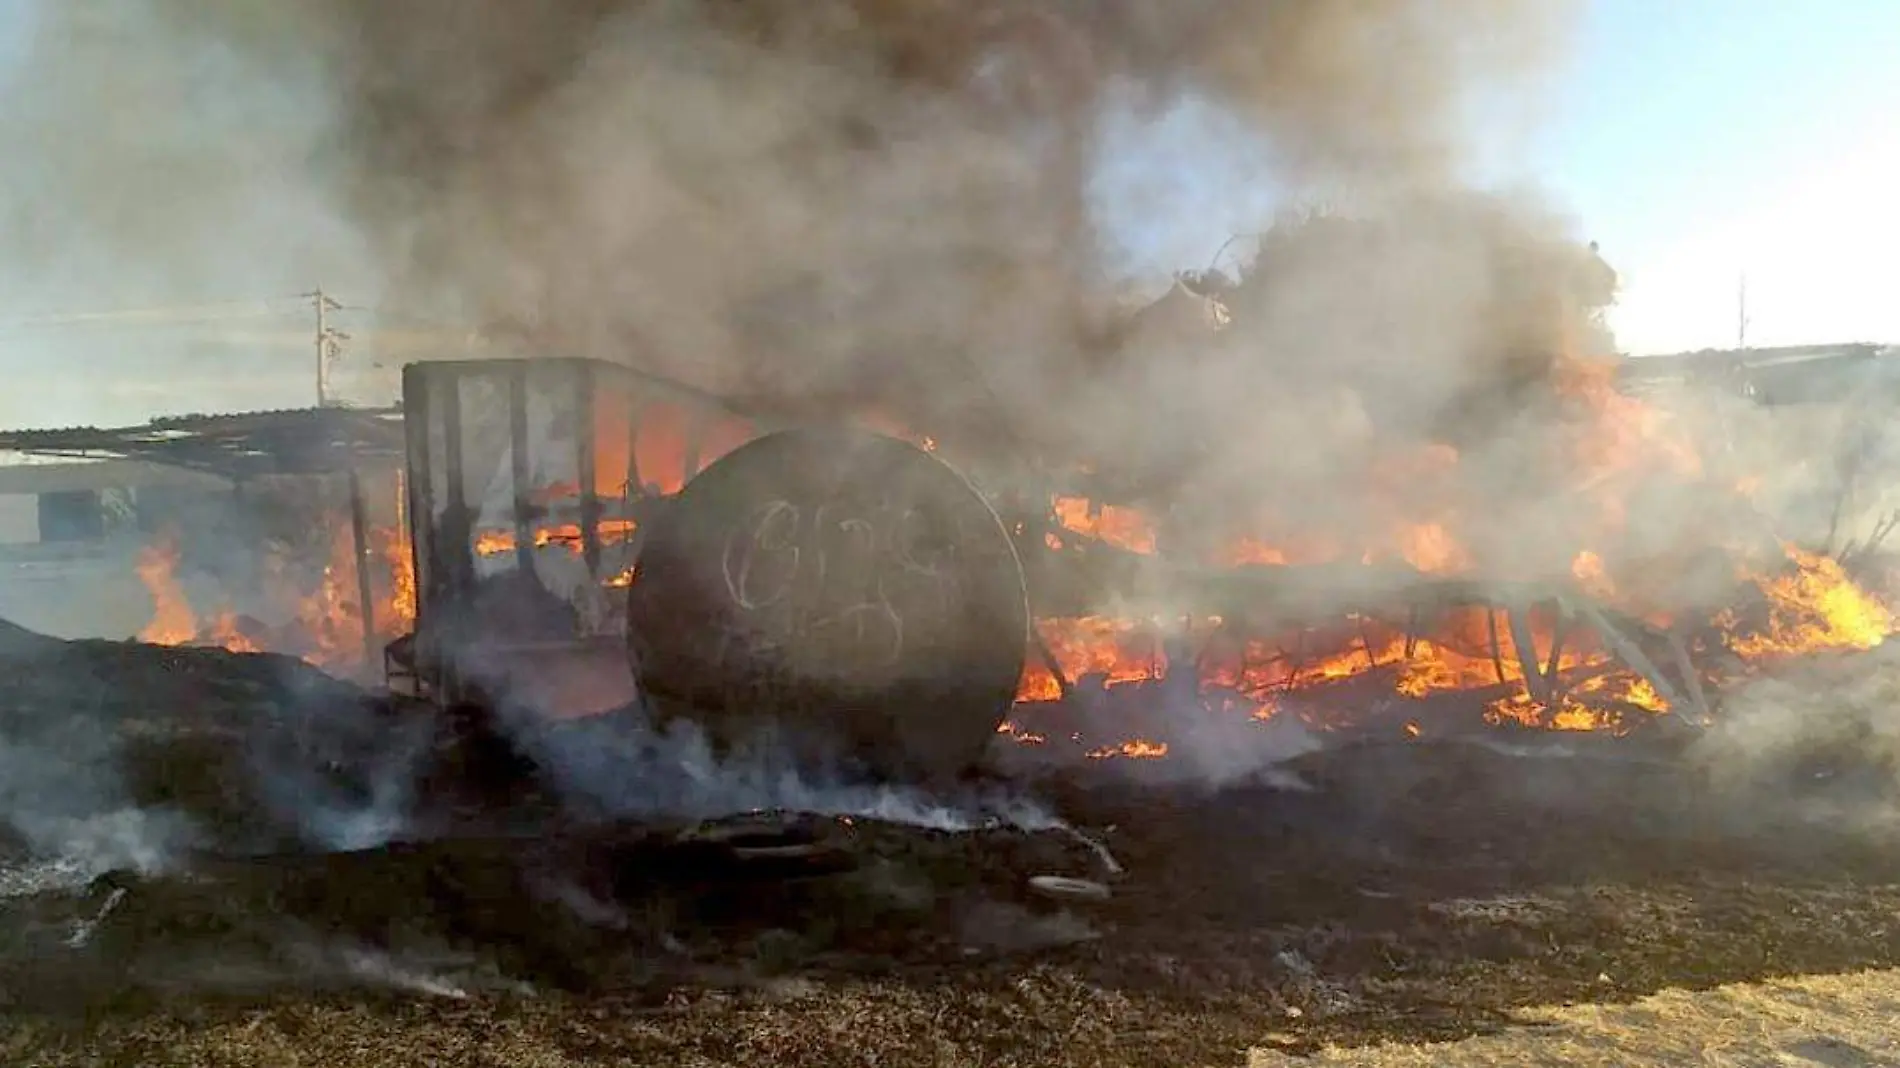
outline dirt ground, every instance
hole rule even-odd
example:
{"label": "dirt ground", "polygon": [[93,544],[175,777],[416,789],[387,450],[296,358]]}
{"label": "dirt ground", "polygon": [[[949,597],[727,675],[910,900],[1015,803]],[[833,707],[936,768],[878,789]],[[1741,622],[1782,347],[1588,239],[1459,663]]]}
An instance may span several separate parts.
{"label": "dirt ground", "polygon": [[[1660,742],[1499,737],[1334,745],[1222,790],[1140,784],[1097,767],[1043,779],[1035,794],[1091,842],[1060,828],[933,830],[868,819],[776,818],[761,825],[802,848],[744,855],[675,821],[560,824],[344,853],[205,856],[159,877],[118,872],[79,886],[30,886],[31,856],[15,851],[15,889],[0,905],[0,1062],[41,1065],[497,1065],[637,1064],[1240,1065],[1308,1058],[1336,1064],[1658,1063],[1695,1044],[1692,1021],[1739,1063],[1891,1064],[1866,1013],[1890,1014],[1893,980],[1779,980],[1900,967],[1900,850],[1884,824],[1886,783],[1808,766],[1781,779],[1717,789]],[[1041,873],[1095,879],[1112,888],[1107,901],[1050,901],[1027,885]]]}
{"label": "dirt ground", "polygon": [[[580,852],[637,854],[642,885],[615,884],[591,899],[614,904],[617,920],[589,919],[572,898],[522,891],[522,871],[587,872],[570,848],[475,841],[456,847],[206,867],[195,880],[131,880],[94,937],[107,965],[62,971],[45,956],[10,968],[9,1064],[840,1064],[1232,1064],[1273,1052],[1459,1039],[1509,1029],[1532,1006],[1628,1001],[1664,990],[1900,965],[1900,858],[1863,836],[1802,827],[1727,829],[1675,769],[1578,757],[1519,757],[1472,745],[1412,746],[1307,757],[1312,792],[1232,791],[1214,796],[1077,788],[1065,808],[1104,839],[1124,872],[1107,903],[1040,905],[1020,884],[1042,870],[1103,878],[1092,850],[1061,835],[1001,829],[955,834],[864,824],[851,834],[852,870],[787,880],[683,860],[659,839],[583,837]],[[95,884],[69,915],[93,915],[115,888]],[[1585,787],[1597,811],[1574,809]]]}
{"label": "dirt ground", "polygon": [[1873,1068],[1900,1063],[1900,1042],[1892,1023],[1900,1009],[1900,972],[1883,970],[1832,976],[1803,977],[1724,986],[1705,991],[1672,990],[1627,1004],[1589,1004],[1518,1013],[1516,1026],[1506,1031],[1442,1044],[1393,1043],[1354,1049],[1327,1047],[1306,1060],[1266,1049],[1249,1050],[1248,1068],[1280,1068],[1309,1064],[1368,1068],[1518,1066],[1609,1068],[1637,1064],[1695,1064],[1721,1067],[1771,1065],[1793,1068]]}

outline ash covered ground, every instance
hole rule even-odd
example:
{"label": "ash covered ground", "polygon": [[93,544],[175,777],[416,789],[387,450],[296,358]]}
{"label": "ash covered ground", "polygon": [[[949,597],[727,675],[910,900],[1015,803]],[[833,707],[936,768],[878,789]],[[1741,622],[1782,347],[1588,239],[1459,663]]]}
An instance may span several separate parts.
{"label": "ash covered ground", "polygon": [[[1048,765],[936,796],[799,779],[765,764],[722,763],[669,739],[540,733],[518,745],[543,772],[506,776],[512,756],[416,710],[391,707],[286,658],[99,642],[65,643],[10,629],[0,636],[0,703],[8,825],[0,929],[7,1063],[456,1064],[679,1063],[1242,1064],[1249,1049],[1299,1054],[1325,1045],[1448,1039],[1506,1030],[1527,1006],[1636,999],[1660,990],[1900,964],[1900,852],[1888,827],[1893,782],[1883,721],[1891,658],[1884,650],[1791,670],[1707,736],[1656,731],[1639,738],[1496,731],[1462,738],[1341,738],[1293,746],[1219,786],[1114,760]],[[1049,896],[1033,878],[1058,875],[1107,886],[1107,898]]]}

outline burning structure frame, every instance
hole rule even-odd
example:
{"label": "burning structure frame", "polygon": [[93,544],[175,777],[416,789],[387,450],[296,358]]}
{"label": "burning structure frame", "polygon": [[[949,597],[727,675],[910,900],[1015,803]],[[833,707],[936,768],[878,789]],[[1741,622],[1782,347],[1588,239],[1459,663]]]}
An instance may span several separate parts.
{"label": "burning structure frame", "polygon": [[377,662],[375,604],[372,575],[366,563],[372,553],[363,475],[402,473],[404,461],[401,408],[362,409],[327,407],[224,414],[197,414],[155,419],[143,425],[118,428],[80,427],[0,432],[0,452],[81,460],[114,458],[189,470],[227,479],[241,497],[252,480],[276,476],[344,477],[347,481],[352,548],[350,555],[366,665]]}
{"label": "burning structure frame", "polygon": [[[574,666],[573,653],[623,661],[627,636],[619,591],[631,584],[644,535],[686,484],[736,447],[792,425],[658,376],[578,358],[417,363],[404,371],[411,476],[407,481],[418,583],[417,641],[394,646],[388,666],[422,693],[452,702],[475,693],[441,647],[467,635],[434,639],[449,618],[490,615],[465,603],[475,587],[510,573],[544,580],[513,586],[514,596],[545,596],[548,559],[578,563],[575,577],[554,583],[579,623],[576,638],[489,635],[475,659],[486,671],[502,660]],[[1044,628],[1031,629],[1030,669],[1052,692],[1019,691],[1019,704],[1070,703],[1097,684],[1164,683],[1202,697],[1224,692],[1261,706],[1273,702],[1272,687],[1242,683],[1256,663],[1225,672],[1206,669],[1207,649],[1224,632],[1292,634],[1293,646],[1279,652],[1281,688],[1292,689],[1325,660],[1363,656],[1370,668],[1403,667],[1424,645],[1443,644],[1443,620],[1459,613],[1484,620],[1478,647],[1464,654],[1494,676],[1483,684],[1514,692],[1515,718],[1563,722],[1566,704],[1619,664],[1652,699],[1635,707],[1672,712],[1685,723],[1703,724],[1712,706],[1692,658],[1693,634],[1630,617],[1598,602],[1582,586],[1506,585],[1387,566],[1361,610],[1342,610],[1340,590],[1362,585],[1381,565],[1354,565],[1354,577],[1333,566],[1208,566],[1171,560],[1151,544],[1130,548],[1085,530],[1115,503],[1077,496],[1057,476],[1024,469],[968,472],[1007,527],[1023,570],[1032,618],[1038,621],[1100,617],[1139,603],[1161,646],[1147,675],[1114,677],[1074,662]],[[1206,621],[1214,630],[1197,643],[1161,620]],[[1309,647],[1308,635],[1343,624],[1347,643]],[[1593,643],[1606,654],[1586,663],[1569,655]],[[1568,722],[1602,725],[1573,706]],[[629,679],[613,689],[616,701],[633,695]],[[934,452],[934,439],[901,435]],[[1423,676],[1414,680],[1421,694],[1437,686]],[[1094,481],[1077,471],[1075,489]],[[1479,688],[1467,676],[1455,688]]]}
{"label": "burning structure frame", "polygon": [[[1592,594],[1588,581],[1531,584],[1486,580],[1396,563],[1211,562],[1172,554],[1153,537],[1117,536],[1115,514],[1137,514],[1088,470],[1052,471],[990,459],[963,470],[1000,518],[1016,551],[1034,623],[1015,709],[997,709],[1001,731],[1025,740],[1047,732],[1027,724],[1047,710],[1088,704],[1111,688],[1132,696],[1156,685],[1198,701],[1241,702],[1262,716],[1305,687],[1385,671],[1405,697],[1481,690],[1498,695],[1486,713],[1537,726],[1626,727],[1664,710],[1690,726],[1708,722],[1715,702],[1703,653],[1721,650],[1698,631],[1699,623],[1641,619]],[[495,615],[465,602],[485,582],[515,600],[550,597],[580,622],[561,637],[508,635],[485,646],[484,658],[537,664],[617,703],[634,690],[627,666],[626,599],[645,535],[690,481],[733,450],[796,424],[671,380],[615,364],[574,357],[431,362],[405,367],[402,405],[374,411],[335,409],[184,417],[116,430],[84,428],[0,434],[0,448],[51,456],[117,456],[212,472],[236,481],[276,474],[344,474],[350,476],[356,581],[367,624],[371,601],[359,469],[400,470],[415,595],[412,631],[376,649],[365,625],[365,659],[380,662],[389,687],[448,704],[475,693],[441,649],[449,621]],[[1107,622],[1141,636],[1151,649],[1146,664],[1114,663],[1064,637],[1064,624]],[[883,426],[879,430],[935,453],[936,440]],[[611,664],[612,685],[578,664]],[[557,707],[575,695],[545,690],[539,696]],[[1456,672],[1422,660],[1456,656]],[[510,574],[536,581],[494,583]]]}

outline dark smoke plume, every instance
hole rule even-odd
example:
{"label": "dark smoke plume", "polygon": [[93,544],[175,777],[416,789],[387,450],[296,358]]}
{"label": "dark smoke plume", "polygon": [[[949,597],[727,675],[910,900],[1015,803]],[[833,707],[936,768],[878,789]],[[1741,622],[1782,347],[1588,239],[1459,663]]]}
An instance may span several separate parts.
{"label": "dark smoke plume", "polygon": [[[109,5],[47,4],[7,106],[39,194],[88,227],[39,225],[25,253],[66,274],[150,278],[253,267],[369,288],[358,300],[431,321],[480,324],[500,355],[575,355],[617,360],[799,416],[872,407],[954,445],[994,445],[1002,459],[1079,458],[1153,474],[1193,510],[1220,513],[1233,486],[1277,485],[1298,505],[1283,516],[1347,530],[1380,519],[1355,476],[1398,400],[1442,410],[1507,364],[1492,333],[1547,346],[1558,331],[1529,328],[1571,267],[1566,223],[1534,205],[1472,189],[1468,169],[1497,104],[1555,69],[1573,5],[1512,0],[573,0],[310,0],[267,6],[236,0],[117,0]],[[1378,242],[1307,242],[1227,342],[1210,351],[1175,337],[1127,348],[1107,251],[1115,225],[1091,195],[1098,160],[1133,147],[1105,139],[1117,116],[1162,114],[1189,101],[1218,111],[1261,148],[1259,180],[1285,205],[1320,203],[1385,223]],[[1497,425],[1499,439],[1544,432],[1531,420]],[[1405,426],[1443,423],[1429,411],[1406,411]],[[61,96],[42,85],[98,85]]]}
{"label": "dark smoke plume", "polygon": [[966,3],[878,0],[589,0],[545,6],[494,0],[330,0],[266,9],[226,0],[158,4],[178,34],[232,48],[259,80],[317,63],[329,116],[312,168],[367,239],[391,286],[384,303],[482,323],[523,350],[613,358],[800,413],[834,413],[840,404],[890,409],[941,434],[1003,422],[1021,436],[1080,375],[1111,314],[1087,192],[1104,114],[1112,108],[1162,109],[1191,96],[1232,112],[1271,148],[1274,181],[1289,195],[1365,196],[1458,184],[1475,95],[1546,68],[1568,5],[1452,0]]}

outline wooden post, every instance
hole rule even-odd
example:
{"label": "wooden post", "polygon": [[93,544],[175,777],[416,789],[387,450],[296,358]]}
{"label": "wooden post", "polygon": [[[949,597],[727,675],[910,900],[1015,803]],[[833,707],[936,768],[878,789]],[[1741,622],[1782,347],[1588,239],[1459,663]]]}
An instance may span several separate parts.
{"label": "wooden post", "polygon": [[1551,691],[1543,675],[1529,618],[1529,601],[1514,598],[1505,609],[1515,650],[1528,695],[1535,702],[1548,708],[1551,703]]}
{"label": "wooden post", "polygon": [[365,667],[366,673],[374,673],[377,661],[373,586],[367,563],[369,554],[366,507],[359,474],[353,462],[348,471],[352,535]]}

